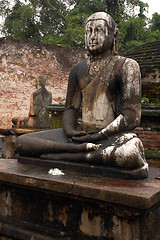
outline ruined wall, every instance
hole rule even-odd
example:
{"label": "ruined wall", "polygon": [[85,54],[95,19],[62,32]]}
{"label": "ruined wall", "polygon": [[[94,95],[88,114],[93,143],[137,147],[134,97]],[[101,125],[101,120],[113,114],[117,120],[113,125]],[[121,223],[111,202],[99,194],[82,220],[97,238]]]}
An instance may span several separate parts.
{"label": "ruined wall", "polygon": [[83,49],[71,49],[50,45],[46,45],[38,43],[20,41],[16,40],[2,39],[0,41],[0,111],[0,128],[7,128],[11,127],[11,120],[13,116],[24,116],[28,115],[30,98],[31,93],[36,90],[35,87],[35,77],[37,77],[41,74],[45,74],[47,78],[47,82],[46,87],[52,94],[53,99],[53,103],[58,103],[65,100],[68,78],[69,72],[72,66],[83,58],[85,53]]}

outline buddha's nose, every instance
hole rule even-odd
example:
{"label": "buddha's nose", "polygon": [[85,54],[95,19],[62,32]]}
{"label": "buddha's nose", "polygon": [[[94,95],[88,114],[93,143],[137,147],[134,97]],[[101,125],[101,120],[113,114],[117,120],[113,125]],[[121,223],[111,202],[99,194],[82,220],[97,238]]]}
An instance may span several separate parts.
{"label": "buddha's nose", "polygon": [[96,32],[93,30],[91,34],[91,39],[92,41],[95,40],[96,36]]}

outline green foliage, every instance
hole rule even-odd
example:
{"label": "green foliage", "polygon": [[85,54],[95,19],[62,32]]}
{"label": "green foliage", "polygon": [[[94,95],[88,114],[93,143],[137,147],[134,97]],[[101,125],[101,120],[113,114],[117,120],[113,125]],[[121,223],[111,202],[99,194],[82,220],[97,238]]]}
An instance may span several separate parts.
{"label": "green foliage", "polygon": [[80,1],[75,1],[75,4],[74,9],[78,9],[78,13],[80,14],[82,14],[80,13],[85,14],[89,16],[91,14],[95,12],[101,11],[105,11],[107,6],[106,3],[106,1],[102,0],[101,1],[97,0],[91,0],[85,1],[87,0],[78,0]]}
{"label": "green foliage", "polygon": [[149,42],[150,40],[150,42],[160,40],[160,13],[159,15],[156,11],[156,13],[154,13],[151,20],[150,21],[150,26],[148,30],[148,34],[147,38]]}
{"label": "green foliage", "polygon": [[148,35],[148,41],[146,42],[151,42],[155,41],[160,40],[160,30],[154,30],[156,31],[151,31]]}
{"label": "green foliage", "polygon": [[0,13],[2,17],[3,15],[3,17],[8,15],[11,11],[10,6],[10,1],[6,0],[1,0],[0,3]]}
{"label": "green foliage", "polygon": [[126,21],[121,20],[121,21],[118,26],[120,34],[119,35],[119,44],[120,48],[122,48],[129,49],[142,44],[146,42],[147,36],[147,31],[146,24],[145,20],[140,18],[141,17],[133,17]]}
{"label": "green foliage", "polygon": [[157,12],[153,14],[151,21],[151,26],[150,27],[151,31],[153,31],[160,30],[160,14],[158,14]]}
{"label": "green foliage", "polygon": [[65,30],[64,31],[63,41],[63,45],[68,46],[72,46],[70,47],[77,46],[83,46],[84,44],[84,34],[85,22],[88,17],[88,14],[84,13],[81,13],[79,9],[78,8],[74,8],[74,9],[70,11],[66,19],[66,26],[67,26]]}
{"label": "green foliage", "polygon": [[[76,46],[84,46],[84,27],[86,19],[93,13],[99,11],[106,11],[114,18],[118,26],[120,34],[119,41],[119,49],[128,49],[150,41],[160,40],[160,15],[156,12],[150,21],[150,27],[147,26],[148,22],[145,13],[148,5],[141,0],[67,0],[29,0],[29,4],[25,4],[18,0],[14,0],[15,4],[11,7],[10,1],[6,0],[0,0],[0,14],[7,17],[3,26],[3,32],[5,36],[17,39],[37,41],[41,41],[44,43],[54,44],[71,47]],[[135,11],[138,6],[139,12]]]}
{"label": "green foliage", "polygon": [[[159,98],[155,98],[151,100],[150,99],[146,97],[142,97],[141,102],[142,103],[149,103],[153,106],[159,106],[160,104],[160,99]],[[153,101],[152,102],[152,100],[153,100]]]}
{"label": "green foliage", "polygon": [[61,46],[62,45],[63,37],[58,35],[54,35],[54,37],[52,34],[48,34],[44,36],[42,40],[43,43],[48,44],[52,44]]}
{"label": "green foliage", "polygon": [[148,98],[146,97],[142,97],[142,98],[141,102],[144,103],[149,103],[150,102]]}
{"label": "green foliage", "polygon": [[17,1],[17,2],[13,8],[12,11],[7,17],[5,21],[5,23],[3,27],[3,33],[7,36],[5,37],[9,37],[22,40],[34,40],[38,41],[40,40],[40,36],[37,24],[35,23],[34,16],[34,12],[30,5],[25,5]]}
{"label": "green foliage", "polygon": [[43,1],[39,1],[39,6],[38,4],[39,12],[39,17],[40,27],[40,31],[43,36],[50,34],[54,35],[63,33],[64,29],[66,28],[65,23],[66,25],[66,17],[67,11],[66,6],[62,1],[48,0],[50,1],[47,0]]}

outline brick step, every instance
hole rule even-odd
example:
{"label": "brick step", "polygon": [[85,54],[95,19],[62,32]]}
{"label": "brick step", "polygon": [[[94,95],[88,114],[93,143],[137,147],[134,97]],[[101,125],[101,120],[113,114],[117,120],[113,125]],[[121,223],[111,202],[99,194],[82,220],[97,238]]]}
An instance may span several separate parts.
{"label": "brick step", "polygon": [[130,53],[122,54],[128,57],[128,56],[132,57],[130,56],[137,58],[137,57],[141,57],[145,56],[143,57],[147,56],[147,58],[150,57],[155,56],[159,57],[160,51],[160,49],[156,50],[158,49],[154,49],[154,51],[150,50],[146,50],[145,52],[143,51],[137,51],[134,53],[128,52]]}

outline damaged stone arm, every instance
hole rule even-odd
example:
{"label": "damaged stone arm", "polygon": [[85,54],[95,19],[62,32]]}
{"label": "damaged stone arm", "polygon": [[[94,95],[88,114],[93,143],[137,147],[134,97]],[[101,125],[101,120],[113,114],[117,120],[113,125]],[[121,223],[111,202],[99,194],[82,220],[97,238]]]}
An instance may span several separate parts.
{"label": "damaged stone arm", "polygon": [[97,132],[99,133],[85,133],[87,134],[83,136],[73,137],[72,136],[72,140],[76,142],[82,142],[95,143],[99,141],[103,140],[107,138],[107,136],[101,132]]}
{"label": "damaged stone arm", "polygon": [[63,128],[66,136],[70,138],[74,136],[83,135],[85,134],[85,131],[78,131],[77,128],[78,114],[78,110],[77,110],[73,108],[68,108],[70,109],[66,109],[63,116]]}
{"label": "damaged stone arm", "polygon": [[99,132],[107,136],[111,136],[125,131],[131,130],[138,126],[140,122],[141,116],[141,89],[140,80],[141,80],[139,67],[137,63],[133,60],[131,59],[127,59],[124,64],[121,72],[120,79],[121,90],[119,95],[120,103],[119,110],[120,114],[118,115],[116,119],[103,129]]}
{"label": "damaged stone arm", "polygon": [[[129,118],[128,116],[121,114],[116,118],[116,119],[107,126],[105,126],[107,127],[103,129],[99,132],[106,136],[106,138],[113,135],[123,132],[125,132],[125,131],[134,129],[137,125],[138,126],[139,121],[136,122],[133,118]],[[134,116],[134,113],[133,114]]]}
{"label": "damaged stone arm", "polygon": [[120,72],[119,80],[120,84],[120,90],[118,98],[119,98],[120,105],[118,110],[120,114],[118,115],[116,119],[103,129],[99,132],[107,136],[111,136],[125,131],[131,130],[138,126],[140,122],[141,116],[141,78],[139,66],[134,60],[130,59],[126,59],[126,60]]}
{"label": "damaged stone arm", "polygon": [[77,128],[78,123],[79,111],[81,104],[82,99],[78,81],[77,78],[75,69],[74,66],[71,70],[69,77],[67,93],[66,100],[65,109],[62,122],[63,122],[63,128],[66,136],[70,138],[73,136],[83,135],[86,133],[83,131],[78,131]]}

